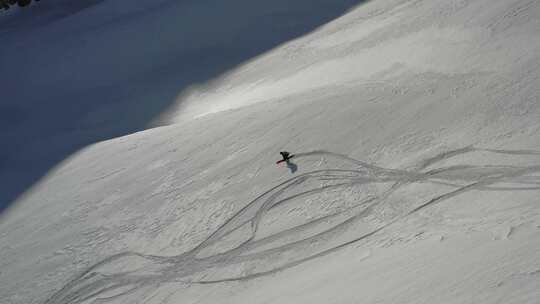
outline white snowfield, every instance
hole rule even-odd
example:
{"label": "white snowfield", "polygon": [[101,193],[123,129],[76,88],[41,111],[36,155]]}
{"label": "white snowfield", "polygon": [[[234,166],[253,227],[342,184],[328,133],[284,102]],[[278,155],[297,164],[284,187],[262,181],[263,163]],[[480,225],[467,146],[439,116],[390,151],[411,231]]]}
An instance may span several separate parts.
{"label": "white snowfield", "polygon": [[[65,0],[50,0],[0,15],[0,78],[5,98],[0,103],[3,146],[0,174],[2,205],[9,205],[0,215],[0,303],[72,304],[85,303],[292,303],[525,303],[540,304],[540,0],[486,0],[258,1],[117,0],[83,1],[78,6]],[[288,164],[275,165],[283,150],[296,154]]]}

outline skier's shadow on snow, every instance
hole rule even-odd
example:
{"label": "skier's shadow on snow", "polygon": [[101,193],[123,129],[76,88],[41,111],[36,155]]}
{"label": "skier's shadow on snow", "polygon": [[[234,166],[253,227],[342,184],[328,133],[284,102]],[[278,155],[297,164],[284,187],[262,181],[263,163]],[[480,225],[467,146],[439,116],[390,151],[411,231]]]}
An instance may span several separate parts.
{"label": "skier's shadow on snow", "polygon": [[298,167],[298,166],[289,159],[289,160],[286,161],[286,165],[289,170],[290,170],[291,174],[293,174],[297,171]]}

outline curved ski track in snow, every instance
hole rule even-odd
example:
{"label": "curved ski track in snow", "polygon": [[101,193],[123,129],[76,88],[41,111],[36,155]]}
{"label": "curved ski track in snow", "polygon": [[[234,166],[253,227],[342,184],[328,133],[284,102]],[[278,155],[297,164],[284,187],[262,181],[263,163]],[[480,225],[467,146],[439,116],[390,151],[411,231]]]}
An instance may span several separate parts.
{"label": "curved ski track in snow", "polygon": [[[433,165],[453,157],[473,152],[480,152],[513,155],[540,156],[540,152],[520,150],[498,150],[467,147],[461,149],[449,151],[424,160],[411,169],[388,169],[357,160],[344,155],[325,151],[318,151],[296,154],[294,160],[311,157],[335,158],[349,165],[350,169],[325,169],[312,171],[293,177],[270,189],[250,202],[193,249],[180,255],[171,257],[150,255],[133,252],[124,252],[109,257],[88,268],[45,301],[46,304],[102,303],[128,295],[139,296],[165,283],[206,284],[250,279],[278,272],[368,238],[400,220],[425,208],[470,191],[497,191],[540,190],[540,165],[522,166],[496,165],[457,165],[428,169]],[[352,206],[345,206],[292,225],[266,235],[260,233],[265,215],[283,208],[291,208],[303,202],[311,196],[357,186],[365,196]],[[373,222],[377,207],[388,205],[388,197],[404,186],[423,183],[438,185],[448,190],[385,219]],[[136,265],[134,270],[113,270],[117,265]],[[309,182],[317,182],[318,186],[306,189]],[[358,228],[361,223],[369,223],[368,227]],[[512,186],[500,186],[501,182]],[[380,189],[374,192],[373,187]]]}

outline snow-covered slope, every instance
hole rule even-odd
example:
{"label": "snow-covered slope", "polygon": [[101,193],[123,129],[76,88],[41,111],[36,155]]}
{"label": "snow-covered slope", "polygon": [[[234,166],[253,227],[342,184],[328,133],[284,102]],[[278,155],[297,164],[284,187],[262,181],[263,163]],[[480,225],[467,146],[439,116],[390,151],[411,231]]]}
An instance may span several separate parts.
{"label": "snow-covered slope", "polygon": [[49,0],[0,18],[0,64],[3,95],[0,101],[0,134],[4,149],[0,149],[0,183],[7,185],[6,190],[0,193],[0,209],[3,209],[52,168],[71,154],[90,144],[128,134],[166,123],[159,116],[168,113],[175,104],[176,99],[193,85],[207,83],[234,68],[290,40],[303,35],[335,18],[361,0],[346,0],[257,1],[249,0],[236,1],[150,0],[110,0],[106,1],[84,0]]}
{"label": "snow-covered slope", "polygon": [[[0,298],[7,303],[506,303],[538,303],[540,289],[540,0],[461,0],[439,1],[375,0],[361,3],[338,17],[353,1],[337,6],[323,0],[292,7],[264,1],[234,1],[231,10],[246,7],[256,21],[272,23],[278,12],[294,12],[297,24],[310,24],[284,39],[276,36],[253,52],[244,50],[250,41],[232,39],[239,28],[225,27],[231,35],[194,29],[177,38],[171,33],[147,48],[130,51],[118,63],[102,60],[111,52],[125,47],[125,43],[109,44],[116,33],[144,32],[152,20],[172,20],[199,10],[211,16],[220,16],[226,5],[205,1],[161,2],[147,9],[126,12],[120,1],[107,0],[48,25],[37,34],[25,25],[4,33],[8,46],[0,49],[1,54],[16,54],[17,45],[44,45],[44,57],[16,63],[1,57],[0,66],[16,73],[5,82],[18,89],[23,78],[52,61],[26,92],[8,92],[14,101],[1,103],[13,113],[37,113],[41,120],[28,119],[32,125],[5,123],[11,133],[2,133],[7,142],[18,145],[9,158],[23,160],[34,154],[54,158],[42,170],[43,178],[17,198],[2,215],[0,225]],[[90,119],[103,119],[103,124],[78,124],[88,109],[75,107],[77,115],[52,115],[77,98],[94,110],[93,100],[113,94],[115,104],[101,103]],[[206,47],[227,45],[233,62],[214,69],[214,59],[186,64]],[[106,42],[100,57],[67,32],[102,32],[88,46]],[[142,107],[141,117],[109,121],[110,115],[137,105]],[[297,16],[332,9],[334,13],[318,19],[320,27]],[[297,154],[286,168],[273,164],[283,149]],[[54,55],[69,44],[89,61]],[[1,173],[6,183],[19,166],[4,161]],[[46,135],[47,152],[34,152],[40,132]],[[201,77],[181,78],[206,68],[214,71]],[[153,121],[165,126],[114,138],[152,125]],[[162,53],[187,54],[176,63]],[[88,25],[96,20],[105,20],[97,30]],[[17,15],[10,15],[8,20],[17,25]],[[162,105],[147,111],[154,100]],[[183,5],[194,5],[193,10],[179,9]],[[35,130],[40,121],[50,126]],[[20,43],[14,33],[26,36]],[[210,23],[194,18],[188,22]],[[165,60],[153,65],[155,57]]]}

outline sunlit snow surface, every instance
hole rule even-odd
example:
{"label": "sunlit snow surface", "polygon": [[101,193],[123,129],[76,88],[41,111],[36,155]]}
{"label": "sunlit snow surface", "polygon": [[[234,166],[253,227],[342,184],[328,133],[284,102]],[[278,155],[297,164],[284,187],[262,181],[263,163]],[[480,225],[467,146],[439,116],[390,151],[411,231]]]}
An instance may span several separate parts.
{"label": "sunlit snow surface", "polygon": [[[447,0],[441,1],[374,0],[360,3],[298,37],[292,36],[278,45],[262,43],[268,47],[214,71],[211,77],[182,78],[208,66],[185,65],[184,56],[190,47],[229,45],[211,30],[187,30],[177,41],[172,29],[146,49],[131,52],[114,64],[97,58],[79,62],[78,55],[117,50],[126,44],[117,38],[135,28],[139,37],[126,43],[135,46],[149,38],[143,29],[173,20],[177,13],[219,15],[220,5],[140,1],[138,8],[110,0],[70,8],[59,4],[40,19],[16,18],[23,10],[5,15],[11,30],[2,32],[6,42],[0,53],[14,55],[18,45],[43,45],[44,55],[21,64],[13,78],[1,82],[13,85],[34,71],[38,75],[28,91],[5,93],[18,102],[1,101],[5,113],[13,114],[1,136],[17,147],[8,160],[62,155],[0,215],[0,303],[538,303],[540,292],[540,1]],[[138,119],[119,118],[119,130],[104,99],[109,93],[115,95],[113,107],[141,107]],[[285,4],[257,1],[261,6],[254,18],[287,12]],[[228,20],[221,33],[230,38],[245,25],[241,18]],[[7,183],[20,164],[3,160],[0,175]],[[167,106],[148,119],[143,105],[158,100]],[[92,112],[54,108],[82,100]],[[287,166],[274,164],[283,149],[296,154]],[[62,124],[61,118],[70,114],[88,119],[82,124]],[[67,46],[75,53],[64,60],[53,51]],[[85,137],[68,153],[56,152],[80,136]],[[45,27],[42,41],[33,40],[36,22]],[[14,72],[18,64],[2,57],[0,66]],[[312,9],[331,9],[332,1],[320,1]],[[47,136],[41,151],[35,134]],[[248,2],[232,1],[234,9]],[[203,24],[200,18],[182,21]],[[39,97],[39,92],[62,101]],[[289,11],[301,12],[299,3]],[[63,110],[60,118],[48,115]],[[100,109],[91,108],[95,97]],[[68,33],[83,33],[80,39]]]}

